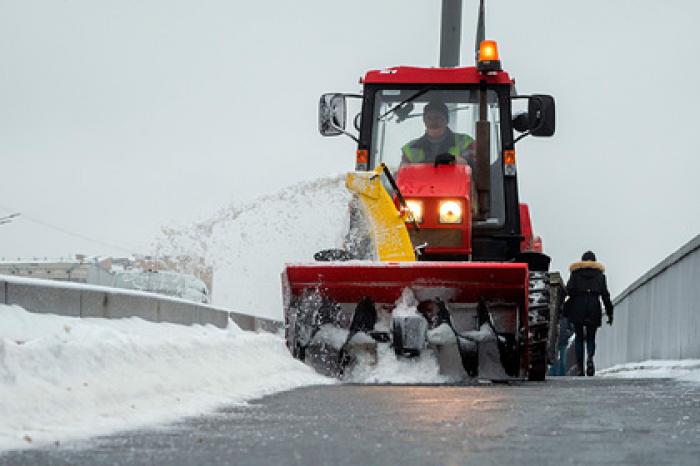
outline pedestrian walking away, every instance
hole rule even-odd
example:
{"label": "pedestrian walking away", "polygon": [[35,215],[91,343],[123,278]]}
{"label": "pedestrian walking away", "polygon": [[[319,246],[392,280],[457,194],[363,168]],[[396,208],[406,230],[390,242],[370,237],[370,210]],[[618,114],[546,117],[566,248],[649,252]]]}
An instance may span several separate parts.
{"label": "pedestrian walking away", "polygon": [[595,372],[594,357],[596,349],[595,339],[597,330],[602,325],[602,312],[601,299],[605,309],[608,324],[613,325],[613,306],[607,284],[603,265],[597,261],[595,254],[587,250],[582,256],[581,261],[570,265],[570,276],[567,286],[567,300],[564,305],[563,314],[574,327],[577,370],[577,375],[584,376],[584,341],[586,349],[587,357],[585,368],[586,375],[593,376]]}

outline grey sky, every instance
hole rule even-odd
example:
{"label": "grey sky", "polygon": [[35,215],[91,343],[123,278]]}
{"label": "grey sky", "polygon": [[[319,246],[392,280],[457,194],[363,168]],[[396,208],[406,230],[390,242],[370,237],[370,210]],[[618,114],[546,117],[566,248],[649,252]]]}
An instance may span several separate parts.
{"label": "grey sky", "polygon": [[[326,91],[359,91],[358,78],[368,69],[404,64],[434,66],[438,59],[440,0],[355,0],[351,2],[112,1],[0,1],[0,216],[18,210],[26,217],[0,227],[0,257],[145,252],[161,226],[198,219],[232,201],[243,201],[299,181],[353,169],[354,145],[348,138],[323,139],[316,132],[317,95]],[[535,226],[556,266],[563,267],[591,248],[608,267],[613,294],[700,231],[700,185],[695,181],[700,165],[694,139],[699,98],[693,81],[700,73],[700,33],[695,26],[700,8],[694,1],[593,0],[585,2],[555,0],[505,1],[487,1],[487,36],[498,41],[504,66],[516,78],[520,93],[551,93],[557,100],[558,133],[553,139],[527,139],[518,144],[521,197],[531,205]],[[477,0],[464,0],[463,63],[472,63]],[[32,218],[127,250],[98,244],[39,225]]]}

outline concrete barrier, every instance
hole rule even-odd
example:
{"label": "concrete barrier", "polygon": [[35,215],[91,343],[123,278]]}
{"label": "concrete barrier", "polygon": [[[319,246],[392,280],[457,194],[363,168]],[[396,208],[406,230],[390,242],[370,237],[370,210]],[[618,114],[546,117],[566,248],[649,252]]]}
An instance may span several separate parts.
{"label": "concrete barrier", "polygon": [[598,339],[597,364],[600,368],[609,367],[616,364],[654,359],[700,359],[700,234],[652,269],[615,298],[615,319],[613,327],[605,326],[600,330]]}
{"label": "concrete barrier", "polygon": [[120,318],[137,317],[154,322],[166,322],[186,325],[199,324],[209,324],[224,329],[231,318],[242,330],[278,332],[283,326],[282,322],[239,313],[216,307],[150,293],[122,289],[36,279],[31,279],[0,275],[0,303],[19,306],[31,312],[55,314],[74,317]]}
{"label": "concrete barrier", "polygon": [[38,293],[36,287],[27,283],[16,283],[8,282],[5,287],[5,303],[18,305],[26,309],[32,309],[33,312],[44,313],[51,312],[52,309],[65,309],[65,316],[80,317],[80,295],[73,290],[60,288],[48,287],[43,288]]}

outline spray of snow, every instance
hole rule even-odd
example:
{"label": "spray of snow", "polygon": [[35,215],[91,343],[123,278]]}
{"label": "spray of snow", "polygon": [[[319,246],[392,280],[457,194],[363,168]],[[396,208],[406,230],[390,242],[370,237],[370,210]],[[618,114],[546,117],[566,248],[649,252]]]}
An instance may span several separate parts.
{"label": "spray of snow", "polygon": [[621,364],[599,371],[598,375],[609,377],[626,378],[669,378],[687,382],[700,383],[700,360],[696,359],[688,359],[686,360],[650,360],[642,362]]}
{"label": "spray of snow", "polygon": [[226,329],[198,325],[188,326],[147,322],[137,318],[113,320],[101,319],[83,319],[27,312],[19,307],[0,305],[0,442],[0,450],[40,446],[50,442],[78,439],[177,420],[183,417],[211,411],[226,404],[239,403],[268,394],[305,385],[335,383],[290,357],[281,337],[271,334],[244,332],[231,322]]}
{"label": "spray of snow", "polygon": [[351,197],[344,185],[344,175],[303,182],[243,205],[232,204],[220,210],[209,219],[187,226],[163,229],[163,235],[154,247],[160,254],[174,256],[197,256],[213,267],[213,304],[268,318],[282,320],[282,305],[280,275],[286,262],[313,262],[313,253],[323,249],[341,247],[348,228],[348,207]]}

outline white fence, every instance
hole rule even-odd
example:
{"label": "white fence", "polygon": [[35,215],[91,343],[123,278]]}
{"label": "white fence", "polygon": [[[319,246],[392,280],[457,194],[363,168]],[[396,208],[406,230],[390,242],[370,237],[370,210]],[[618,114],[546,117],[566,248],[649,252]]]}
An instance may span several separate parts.
{"label": "white fence", "polygon": [[600,368],[609,367],[616,364],[654,359],[682,359],[689,358],[700,359],[700,234],[655,267],[629,287],[615,299],[614,325],[610,327],[606,325],[600,330],[596,354],[597,364]]}

